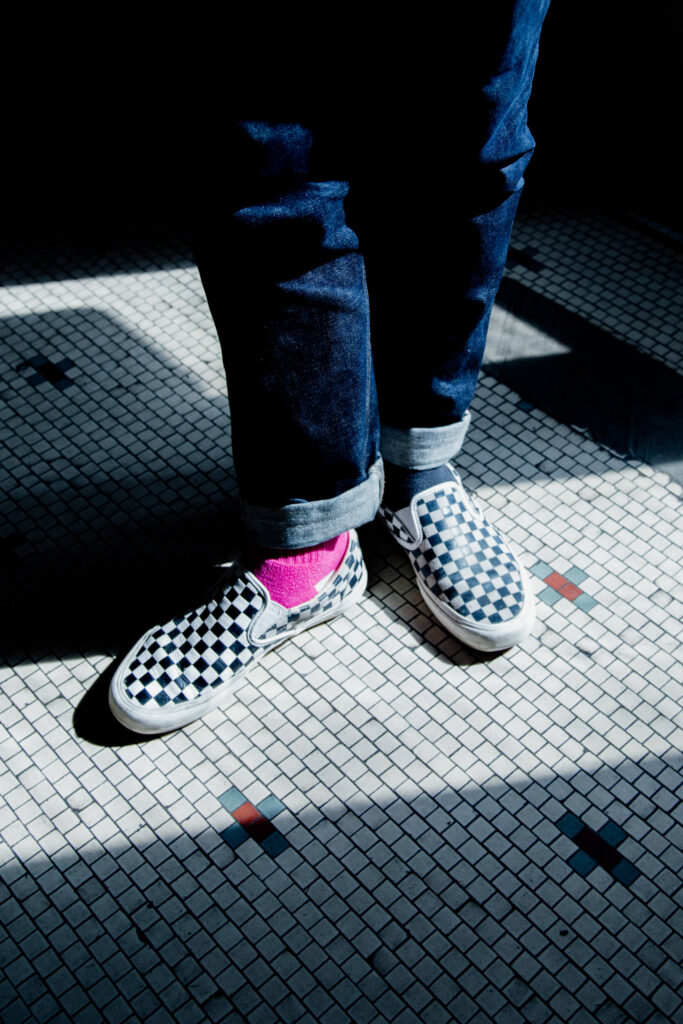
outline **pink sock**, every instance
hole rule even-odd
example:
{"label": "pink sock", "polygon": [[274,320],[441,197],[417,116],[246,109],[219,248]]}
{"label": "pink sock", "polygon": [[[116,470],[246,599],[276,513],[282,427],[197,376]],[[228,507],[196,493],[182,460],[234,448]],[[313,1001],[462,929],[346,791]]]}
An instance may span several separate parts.
{"label": "pink sock", "polygon": [[289,608],[313,599],[317,594],[316,585],[338,567],[346,551],[348,542],[348,531],[334,538],[312,547],[277,552],[272,549],[257,548],[252,551],[251,570],[266,587],[272,599],[282,605]]}

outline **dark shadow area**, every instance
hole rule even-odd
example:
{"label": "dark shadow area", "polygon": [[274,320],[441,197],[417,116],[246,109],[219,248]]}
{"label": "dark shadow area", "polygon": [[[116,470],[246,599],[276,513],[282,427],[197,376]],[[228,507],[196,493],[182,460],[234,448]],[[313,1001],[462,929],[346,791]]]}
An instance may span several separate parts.
{"label": "dark shadow area", "polygon": [[[574,773],[570,784],[550,768],[542,776],[512,785],[497,777],[456,790],[445,783],[432,793],[416,784],[411,798],[385,786],[328,807],[307,806],[295,816],[285,805],[271,819],[275,830],[286,837],[285,849],[271,857],[254,837],[235,851],[223,833],[234,820],[219,800],[233,781],[218,771],[202,801],[201,816],[182,794],[165,792],[165,804],[143,786],[125,797],[127,834],[117,831],[104,844],[93,838],[81,852],[69,843],[100,823],[106,812],[84,788],[69,793],[59,819],[63,840],[50,857],[41,851],[3,863],[0,894],[9,935],[1,948],[5,979],[0,998],[7,1022],[29,1018],[43,1024],[62,1008],[85,1007],[107,1019],[123,1008],[139,1019],[187,1020],[317,1020],[332,1007],[342,1020],[388,1022],[420,1006],[420,1021],[519,1020],[663,1021],[662,1004],[677,1021],[679,967],[668,864],[676,864],[672,816],[660,810],[655,826],[631,836],[617,824],[629,814],[616,796],[602,830],[605,866],[587,867],[581,836],[596,836],[568,807],[579,793],[616,789],[639,777],[646,791],[668,793],[661,780],[681,759],[649,757]],[[648,854],[647,838],[656,838],[657,859]],[[571,839],[572,823],[584,831]],[[362,731],[374,735],[371,718]]]}
{"label": "dark shadow area", "polygon": [[[129,238],[186,238],[191,231],[193,194],[201,187],[207,170],[222,165],[221,140],[233,67],[246,64],[243,80],[234,83],[245,105],[255,89],[277,96],[288,83],[269,79],[253,40],[269,31],[286,39],[291,19],[265,26],[256,12],[176,9],[162,18],[152,9],[123,7],[117,17],[77,2],[64,2],[59,8],[42,10],[40,19],[16,10],[6,26],[7,50],[1,74],[7,102],[3,120],[7,149],[3,203],[3,247],[44,241],[93,243],[100,247]],[[579,0],[569,5],[552,1],[544,24],[529,119],[539,147],[528,171],[528,185],[555,195],[588,196],[594,201],[622,202],[668,219],[679,218],[679,175],[674,150],[681,8],[670,0],[656,0],[645,17],[631,16],[615,5]],[[363,23],[363,13],[352,5],[343,20],[330,17],[328,46],[334,33],[343,33],[354,63],[335,74],[344,91],[357,87],[359,102],[375,103],[380,112],[390,106],[391,78],[399,69],[417,82],[430,61],[428,24],[399,20],[375,30],[376,54],[367,49],[371,26]],[[445,117],[457,125],[457,97],[441,96]],[[452,31],[454,60],[464,49],[456,24]],[[435,37],[442,29],[437,20],[431,28]],[[325,58],[313,53],[315,69]],[[317,11],[315,25],[321,27],[322,13]],[[292,12],[305,23],[306,12]]]}
{"label": "dark shadow area", "polygon": [[1,430],[5,527],[0,542],[3,614],[2,657],[10,663],[71,653],[114,652],[161,617],[166,620],[182,601],[193,600],[211,583],[217,565],[233,558],[242,539],[230,450],[227,397],[211,399],[192,373],[167,361],[162,350],[112,317],[89,307],[5,319],[0,324],[0,343],[13,362],[0,393],[6,412]]}
{"label": "dark shadow area", "polygon": [[594,5],[587,0],[566,4],[552,1],[544,24],[535,79],[529,109],[529,123],[538,145],[526,178],[531,188],[551,197],[583,199],[590,204],[618,204],[647,213],[669,225],[681,227],[679,168],[674,152],[672,126],[677,120],[675,98],[678,93],[678,53],[683,26],[683,10],[672,0],[655,0],[645,17],[635,16],[613,3]]}
{"label": "dark shadow area", "polygon": [[628,457],[635,457],[651,465],[667,464],[667,470],[675,476],[669,464],[680,462],[679,482],[683,482],[683,378],[678,373],[548,298],[513,280],[503,279],[496,303],[572,350],[569,354],[485,362],[485,370],[535,407],[543,410],[561,422],[587,429],[596,441]]}

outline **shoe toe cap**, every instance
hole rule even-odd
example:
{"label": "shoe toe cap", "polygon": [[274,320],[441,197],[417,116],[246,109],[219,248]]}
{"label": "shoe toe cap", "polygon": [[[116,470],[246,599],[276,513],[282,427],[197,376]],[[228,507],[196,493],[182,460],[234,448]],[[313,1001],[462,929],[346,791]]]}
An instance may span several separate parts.
{"label": "shoe toe cap", "polygon": [[121,723],[137,732],[156,732],[175,727],[175,723],[182,724],[197,716],[195,712],[199,704],[211,704],[213,692],[231,675],[229,660],[213,652],[211,659],[201,655],[188,658],[182,644],[170,640],[164,627],[156,627],[141,638],[122,660],[115,672],[110,687],[109,703],[113,714]]}

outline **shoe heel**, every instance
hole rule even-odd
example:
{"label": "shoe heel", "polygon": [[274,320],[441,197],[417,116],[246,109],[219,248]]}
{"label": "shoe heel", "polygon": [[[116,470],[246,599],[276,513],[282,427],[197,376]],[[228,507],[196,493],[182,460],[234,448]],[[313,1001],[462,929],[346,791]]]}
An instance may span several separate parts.
{"label": "shoe heel", "polygon": [[345,614],[356,606],[363,596],[367,588],[368,578],[367,568],[363,562],[361,576],[353,589],[339,605],[316,618],[303,623],[297,630],[289,634],[288,637],[296,635],[316,626],[329,621],[341,615]]}
{"label": "shoe heel", "polygon": [[366,565],[363,563],[361,576],[356,585],[341,605],[339,611],[342,612],[358,604],[367,590],[368,582],[368,574]]}

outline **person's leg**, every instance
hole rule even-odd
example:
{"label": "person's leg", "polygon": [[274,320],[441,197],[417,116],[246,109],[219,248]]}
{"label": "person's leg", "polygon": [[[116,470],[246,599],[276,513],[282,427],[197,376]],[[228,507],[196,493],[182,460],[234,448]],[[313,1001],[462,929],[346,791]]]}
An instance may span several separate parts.
{"label": "person's leg", "polygon": [[485,650],[500,650],[524,639],[534,624],[534,601],[530,583],[516,555],[471,499],[448,461],[456,456],[465,438],[491,311],[503,272],[511,230],[534,141],[527,126],[526,111],[547,0],[509,0],[460,19],[460,51],[452,55],[453,74],[443,74],[435,51],[436,70],[422,86],[421,146],[404,158],[405,133],[395,135],[402,167],[410,186],[402,197],[402,220],[392,216],[375,182],[376,201],[369,205],[368,232],[361,217],[372,306],[373,347],[381,423],[381,449],[387,476],[381,512],[396,540],[409,552],[423,599],[439,622],[469,645]]}
{"label": "person's leg", "polygon": [[364,266],[356,235],[345,223],[344,201],[349,186],[342,180],[310,180],[311,131],[301,125],[249,120],[233,125],[228,140],[225,177],[216,174],[199,216],[194,251],[221,344],[230,398],[233,454],[245,531],[252,541],[271,548],[288,549],[317,544],[374,518],[382,487],[382,461],[379,455],[377,403],[370,346],[368,302]]}
{"label": "person's leg", "polygon": [[298,123],[257,120],[238,122],[233,128],[224,181],[221,167],[213,179],[219,188],[207,191],[199,220],[195,251],[223,352],[231,408],[233,451],[245,531],[251,544],[202,605],[148,631],[127,654],[111,679],[110,706],[117,719],[137,732],[154,733],[189,724],[229,698],[234,686],[269,649],[310,626],[346,611],[361,598],[368,581],[355,527],[374,518],[380,501],[383,482],[376,395],[369,341],[368,305],[363,262],[355,234],[346,226],[343,203],[348,186],[340,180],[312,180],[308,169],[312,134]]}
{"label": "person's leg", "polygon": [[385,180],[377,178],[363,197],[364,207],[354,207],[364,248],[371,299],[372,340],[381,424],[381,453],[386,462],[414,470],[435,467],[456,455],[467,431],[469,409],[482,360],[490,314],[503,272],[512,227],[534,141],[527,126],[527,109],[542,23],[549,0],[505,0],[474,14],[459,15],[447,43],[435,36],[427,45],[436,70],[429,71],[425,54],[420,64],[425,70],[413,101],[405,97],[404,117],[393,121],[393,134],[383,137]]}

